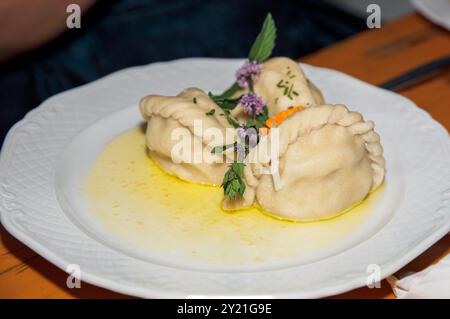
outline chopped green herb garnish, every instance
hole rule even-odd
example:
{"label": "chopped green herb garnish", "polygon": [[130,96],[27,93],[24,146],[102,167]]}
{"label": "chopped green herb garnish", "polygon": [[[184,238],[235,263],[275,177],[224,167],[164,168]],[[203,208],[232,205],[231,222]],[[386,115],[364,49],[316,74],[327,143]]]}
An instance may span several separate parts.
{"label": "chopped green herb garnish", "polygon": [[293,84],[291,84],[288,91],[287,97],[292,100],[293,100],[292,96],[291,95],[293,87]]}
{"label": "chopped green herb garnish", "polygon": [[277,87],[281,88],[285,87],[283,85],[283,80],[281,80],[277,83]]}
{"label": "chopped green herb garnish", "polygon": [[193,103],[196,104],[197,104],[197,99],[195,96],[193,99]]}
{"label": "chopped green herb garnish", "polygon": [[215,109],[212,109],[204,114],[208,115],[206,116],[211,116],[215,114]]}
{"label": "chopped green herb garnish", "polygon": [[293,98],[291,94],[297,95],[299,94],[295,91],[293,91],[293,83],[289,84],[291,83],[287,81],[285,82],[282,81],[284,80],[280,80],[277,84],[277,88],[278,87],[283,89],[283,95],[287,96],[289,99],[293,100]]}

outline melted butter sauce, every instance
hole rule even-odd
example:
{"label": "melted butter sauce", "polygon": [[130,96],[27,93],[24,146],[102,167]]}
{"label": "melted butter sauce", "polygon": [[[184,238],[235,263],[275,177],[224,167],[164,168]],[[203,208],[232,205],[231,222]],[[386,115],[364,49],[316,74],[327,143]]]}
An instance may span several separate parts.
{"label": "melted butter sauce", "polygon": [[344,214],[332,219],[314,222],[301,223],[279,220],[264,214],[256,207],[227,213],[221,209],[223,194],[220,187],[188,183],[164,172],[147,156],[143,132],[139,127],[119,136],[107,145],[97,159],[86,181],[83,191],[96,218],[104,227],[131,245],[149,251],[206,262],[225,265],[246,265],[298,257],[317,250],[326,248],[346,238],[371,216],[382,193],[382,188],[374,192],[361,203]]}

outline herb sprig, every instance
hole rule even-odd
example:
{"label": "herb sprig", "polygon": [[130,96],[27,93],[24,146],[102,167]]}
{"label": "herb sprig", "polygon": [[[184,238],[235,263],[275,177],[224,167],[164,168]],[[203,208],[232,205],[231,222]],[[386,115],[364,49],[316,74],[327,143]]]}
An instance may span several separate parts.
{"label": "herb sprig", "polygon": [[[263,23],[262,29],[256,38],[250,50],[248,57],[248,61],[256,61],[259,63],[261,63],[268,59],[271,55],[276,43],[276,35],[277,29],[274,21],[272,17],[271,13],[268,13]],[[233,96],[238,92],[240,88],[238,84],[235,82],[225,91],[219,95],[214,95],[215,98],[220,99],[227,99]]]}
{"label": "herb sprig", "polygon": [[[262,63],[270,57],[275,46],[276,36],[277,30],[272,16],[269,12],[265,19],[261,30],[251,48],[248,57],[248,61],[255,61],[258,63]],[[243,172],[245,164],[241,162],[235,161],[230,166],[223,179],[222,186],[224,190],[224,195],[232,200],[239,196],[242,197],[245,191],[245,184],[243,180]],[[242,126],[238,121],[231,116],[231,112],[239,103],[241,96],[237,98],[233,98],[239,92],[240,88],[237,82],[234,82],[229,88],[219,95],[209,94],[210,98],[223,110],[223,114],[234,128],[241,128]],[[258,129],[263,127],[268,118],[268,109],[266,104],[263,109],[263,113],[254,116],[246,121],[245,128],[254,128]],[[230,147],[238,147],[237,143],[216,147],[211,152],[216,153],[223,152]],[[253,84],[250,80],[249,90],[253,93]],[[245,143],[245,156],[248,151],[248,145]]]}
{"label": "herb sprig", "polygon": [[230,166],[229,170],[225,173],[221,187],[222,186],[224,190],[224,195],[233,200],[238,196],[242,197],[245,191],[246,186],[243,180],[243,172],[245,164],[243,163],[234,162]]}
{"label": "herb sprig", "polygon": [[269,118],[268,113],[268,109],[266,104],[263,109],[263,113],[256,116],[256,117],[248,119],[246,123],[246,127],[251,128],[249,127],[253,127],[257,129],[262,128],[265,124],[268,118]]}

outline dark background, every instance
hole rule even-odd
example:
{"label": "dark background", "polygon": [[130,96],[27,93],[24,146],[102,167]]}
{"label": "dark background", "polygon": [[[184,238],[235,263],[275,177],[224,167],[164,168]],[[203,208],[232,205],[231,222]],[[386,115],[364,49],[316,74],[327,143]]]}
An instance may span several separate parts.
{"label": "dark background", "polygon": [[249,48],[259,31],[264,18],[269,11],[273,14],[278,30],[277,45],[274,54],[297,58],[343,39],[366,28],[365,20],[358,18],[320,1],[295,0],[275,1],[237,0],[111,0],[99,2],[87,12],[82,12],[82,28],[67,30],[54,40],[33,51],[12,58],[0,64],[0,98],[2,102],[0,117],[0,143],[9,129],[30,110],[52,95],[97,79],[114,71],[131,66],[186,57],[247,57]]}

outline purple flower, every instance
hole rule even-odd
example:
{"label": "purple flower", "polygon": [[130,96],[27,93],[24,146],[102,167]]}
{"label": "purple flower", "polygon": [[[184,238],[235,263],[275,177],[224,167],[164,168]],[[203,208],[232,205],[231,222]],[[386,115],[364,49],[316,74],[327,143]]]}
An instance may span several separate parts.
{"label": "purple flower", "polygon": [[236,78],[236,80],[239,86],[244,89],[249,87],[249,81],[256,82],[259,77],[260,74],[262,69],[262,64],[260,64],[255,61],[246,61],[243,66],[238,69],[235,74]]}
{"label": "purple flower", "polygon": [[262,98],[253,93],[250,93],[243,95],[240,100],[240,103],[243,107],[246,113],[250,116],[259,115],[259,114],[263,114],[266,103]]}
{"label": "purple flower", "polygon": [[237,129],[237,134],[239,138],[241,141],[245,141],[247,136],[249,142],[252,147],[256,146],[258,138],[258,133],[256,129],[252,127],[248,128],[245,124]]}

